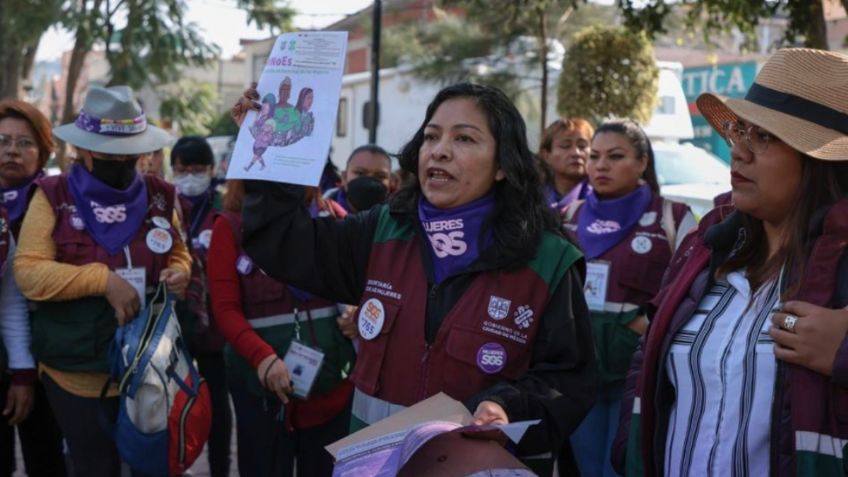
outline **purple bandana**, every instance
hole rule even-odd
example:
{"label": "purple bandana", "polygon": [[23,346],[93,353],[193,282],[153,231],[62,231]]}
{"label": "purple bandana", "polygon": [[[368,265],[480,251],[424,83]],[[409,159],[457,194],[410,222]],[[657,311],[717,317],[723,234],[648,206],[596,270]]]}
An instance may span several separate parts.
{"label": "purple bandana", "polygon": [[431,245],[429,249],[431,253],[435,283],[438,284],[447,278],[461,272],[477,259],[481,251],[492,242],[491,230],[484,236],[480,235],[483,222],[491,215],[494,209],[494,194],[490,193],[478,199],[462,206],[449,209],[441,209],[430,204],[422,195],[419,201],[419,218]]}
{"label": "purple bandana", "polygon": [[76,126],[85,131],[97,134],[115,136],[128,136],[138,134],[144,132],[147,127],[146,117],[144,113],[139,116],[134,118],[118,119],[98,118],[89,115],[84,111],[81,110],[75,122]]}
{"label": "purple bandana", "polygon": [[632,192],[620,198],[607,200],[600,200],[593,191],[587,195],[585,205],[579,212],[577,236],[588,260],[596,258],[617,244],[627,236],[647,209],[653,197],[653,193],[647,184],[643,184]]}
{"label": "purple bandana", "polygon": [[590,185],[588,183],[588,178],[584,178],[567,193],[563,196],[560,196],[553,184],[548,184],[545,188],[544,193],[545,199],[551,208],[557,211],[560,211],[573,202],[577,200],[582,199],[592,190]]}
{"label": "purple bandana", "polygon": [[10,222],[13,223],[20,219],[26,211],[28,200],[29,191],[35,181],[42,176],[44,172],[40,171],[29,179],[21,186],[5,188],[0,187],[0,204],[7,210]]}
{"label": "purple bandana", "polygon": [[82,219],[86,229],[97,243],[106,249],[110,255],[114,255],[131,242],[146,218],[148,196],[145,183],[137,172],[127,190],[119,190],[108,186],[96,179],[81,163],[73,166],[68,176],[69,188],[79,215]]}

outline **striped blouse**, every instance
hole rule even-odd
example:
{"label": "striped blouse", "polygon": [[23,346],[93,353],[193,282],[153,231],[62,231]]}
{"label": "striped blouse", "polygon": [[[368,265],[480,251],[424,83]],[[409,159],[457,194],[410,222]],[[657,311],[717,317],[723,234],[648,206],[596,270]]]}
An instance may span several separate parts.
{"label": "striped blouse", "polygon": [[664,466],[666,476],[754,476],[769,475],[769,440],[772,404],[776,373],[773,342],[768,333],[771,323],[770,317],[779,304],[776,280],[763,284],[751,301],[751,291],[743,270],[727,274],[726,280],[716,283],[702,300],[689,322],[675,335],[665,364],[667,373],[676,393],[676,398],[669,421]]}

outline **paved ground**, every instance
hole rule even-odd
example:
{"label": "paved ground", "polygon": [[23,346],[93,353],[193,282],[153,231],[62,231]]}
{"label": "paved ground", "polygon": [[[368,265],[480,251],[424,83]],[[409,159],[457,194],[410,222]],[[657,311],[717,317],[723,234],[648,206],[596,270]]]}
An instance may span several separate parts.
{"label": "paved ground", "polygon": [[[203,454],[197,460],[186,475],[186,477],[211,477],[209,470],[207,455],[208,448],[204,448]],[[235,429],[233,425],[233,432],[231,442],[231,466],[230,477],[239,477],[236,461],[237,451],[237,447]],[[12,477],[26,477],[23,460],[20,450],[20,443],[16,442],[16,449],[17,470]],[[129,472],[124,472],[125,477],[129,477]]]}

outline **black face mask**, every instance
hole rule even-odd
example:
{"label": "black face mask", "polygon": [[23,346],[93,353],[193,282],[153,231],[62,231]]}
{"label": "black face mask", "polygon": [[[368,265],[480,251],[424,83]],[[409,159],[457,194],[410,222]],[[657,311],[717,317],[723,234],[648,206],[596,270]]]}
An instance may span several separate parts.
{"label": "black face mask", "polygon": [[387,199],[388,193],[387,187],[380,181],[375,178],[368,176],[362,176],[348,182],[346,190],[348,204],[356,211],[363,211],[383,202]]}
{"label": "black face mask", "polygon": [[120,160],[104,159],[99,159],[92,157],[92,165],[91,174],[105,184],[115,189],[124,190],[131,184],[135,176],[137,159]]}

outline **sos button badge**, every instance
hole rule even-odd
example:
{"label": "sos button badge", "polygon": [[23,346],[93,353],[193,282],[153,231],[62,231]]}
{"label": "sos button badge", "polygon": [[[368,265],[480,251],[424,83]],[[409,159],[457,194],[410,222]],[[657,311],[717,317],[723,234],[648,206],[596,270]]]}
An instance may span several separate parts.
{"label": "sos button badge", "polygon": [[507,362],[507,354],[505,349],[501,344],[494,342],[489,342],[480,347],[477,354],[477,365],[480,370],[487,374],[492,374],[500,372],[505,366]]}
{"label": "sos button badge", "polygon": [[383,305],[377,298],[370,298],[360,307],[358,323],[359,336],[365,340],[374,340],[381,332],[385,322],[385,310]]}

